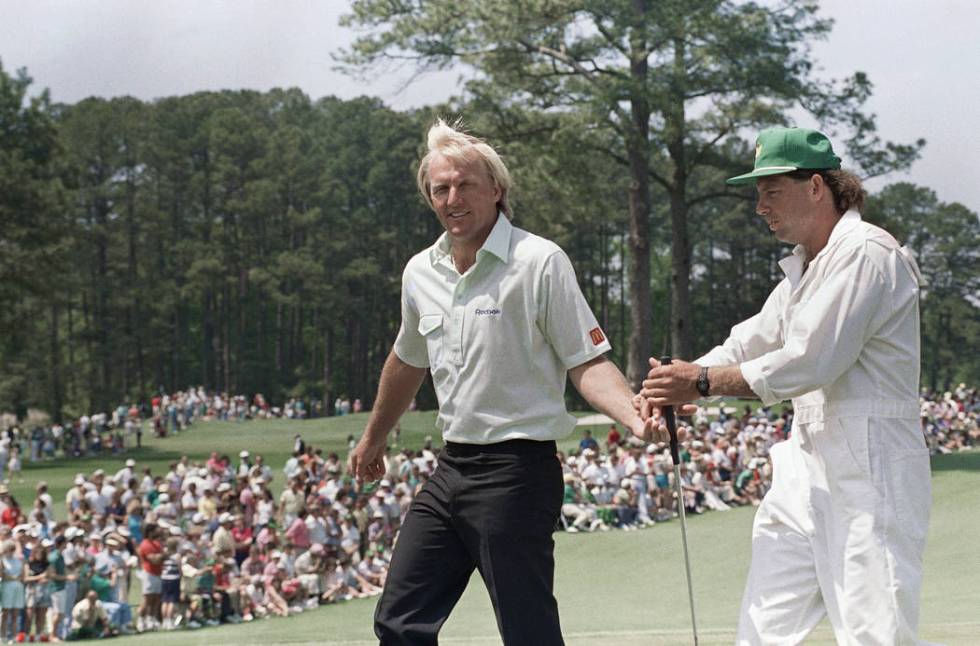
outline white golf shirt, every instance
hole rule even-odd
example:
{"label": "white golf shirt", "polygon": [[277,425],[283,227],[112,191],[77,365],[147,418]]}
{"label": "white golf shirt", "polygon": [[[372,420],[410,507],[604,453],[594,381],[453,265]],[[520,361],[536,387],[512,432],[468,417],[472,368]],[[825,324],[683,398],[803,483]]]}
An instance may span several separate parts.
{"label": "white golf shirt", "polygon": [[475,264],[461,276],[453,265],[448,236],[444,233],[434,245],[414,256],[404,269],[402,285],[402,324],[393,351],[408,365],[430,368],[439,404],[437,425],[446,441],[483,445],[512,439],[556,440],[568,436],[576,422],[565,410],[564,395],[567,371],[608,351],[610,346],[582,294],[569,259],[556,244],[513,226],[505,216],[500,215],[477,256]]}

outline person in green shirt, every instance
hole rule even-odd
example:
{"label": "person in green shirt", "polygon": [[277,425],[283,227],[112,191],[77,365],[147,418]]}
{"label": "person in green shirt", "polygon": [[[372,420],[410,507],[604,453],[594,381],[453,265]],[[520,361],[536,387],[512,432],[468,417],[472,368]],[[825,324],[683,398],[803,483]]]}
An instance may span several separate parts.
{"label": "person in green shirt", "polygon": [[68,604],[67,582],[76,580],[77,576],[73,574],[68,574],[67,567],[62,551],[67,539],[64,535],[59,535],[54,540],[54,545],[47,556],[50,567],[49,574],[49,584],[51,593],[53,634],[62,640],[66,635],[63,624],[66,617],[70,617],[71,609]]}

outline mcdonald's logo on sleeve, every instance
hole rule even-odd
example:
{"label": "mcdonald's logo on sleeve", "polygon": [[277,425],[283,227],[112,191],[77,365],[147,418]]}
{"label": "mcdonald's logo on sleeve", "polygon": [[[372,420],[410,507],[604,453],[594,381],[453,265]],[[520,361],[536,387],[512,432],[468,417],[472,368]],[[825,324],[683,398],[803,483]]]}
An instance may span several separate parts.
{"label": "mcdonald's logo on sleeve", "polygon": [[600,328],[597,327],[592,329],[589,333],[591,339],[593,344],[597,346],[604,342],[605,338],[604,334]]}

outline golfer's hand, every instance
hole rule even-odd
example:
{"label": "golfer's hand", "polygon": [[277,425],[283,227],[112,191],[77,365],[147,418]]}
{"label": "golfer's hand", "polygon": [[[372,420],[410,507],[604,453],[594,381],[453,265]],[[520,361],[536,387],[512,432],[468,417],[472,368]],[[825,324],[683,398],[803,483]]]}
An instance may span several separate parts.
{"label": "golfer's hand", "polygon": [[[661,406],[657,405],[651,400],[643,396],[642,392],[633,396],[632,403],[641,419],[645,421],[652,418],[656,420],[656,423],[666,429]],[[680,416],[691,416],[697,413],[698,409],[697,405],[690,403],[685,403],[680,405],[675,405],[675,413]]]}
{"label": "golfer's hand", "polygon": [[351,454],[348,460],[349,469],[359,485],[366,481],[372,482],[380,479],[385,471],[383,459],[386,444],[385,437],[381,438],[380,442],[371,438],[365,433]]}
{"label": "golfer's hand", "polygon": [[[637,411],[641,421],[630,428],[631,432],[637,437],[648,443],[657,442],[668,442],[670,438],[668,428],[661,408],[652,404],[649,400],[638,394],[633,397],[633,404]],[[688,404],[677,407],[677,414],[684,415],[692,415],[697,412],[697,406]],[[686,430],[681,426],[677,431],[679,440],[684,441],[687,436]]]}
{"label": "golfer's hand", "polygon": [[[695,364],[677,360],[668,365],[661,365],[657,359],[650,357],[649,362],[651,366],[647,379],[642,382],[642,389],[639,394],[654,406],[679,405],[691,402],[700,398],[696,385],[698,375],[700,367]],[[679,415],[692,414],[678,410]]]}
{"label": "golfer's hand", "polygon": [[666,426],[659,415],[659,411],[654,411],[645,417],[638,416],[629,426],[630,432],[636,437],[647,443],[669,441],[669,434]]}

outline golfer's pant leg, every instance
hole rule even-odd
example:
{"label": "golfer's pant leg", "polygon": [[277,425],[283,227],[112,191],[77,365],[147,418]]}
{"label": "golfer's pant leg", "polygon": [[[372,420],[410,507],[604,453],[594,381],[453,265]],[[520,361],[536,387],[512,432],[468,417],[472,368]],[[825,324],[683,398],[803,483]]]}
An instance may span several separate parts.
{"label": "golfer's pant leg", "polygon": [[465,589],[474,568],[474,562],[454,529],[450,514],[453,473],[441,463],[436,472],[416,498],[400,530],[383,592],[375,611],[375,632],[383,646],[407,645],[424,646],[437,644],[438,632]]}
{"label": "golfer's pant leg", "polygon": [[824,616],[824,608],[809,538],[769,516],[764,502],[757,513],[753,529],[752,552],[751,562],[739,619],[736,643],[740,646],[770,645],[785,646],[802,643],[806,636]]}
{"label": "golfer's pant leg", "polygon": [[556,599],[553,594],[554,564],[553,530],[562,504],[563,483],[560,465],[553,453],[540,455],[485,456],[485,471],[468,479],[468,496],[458,510],[467,544],[477,551],[478,568],[487,586],[495,612],[499,630],[505,646],[559,646],[563,644]]}

